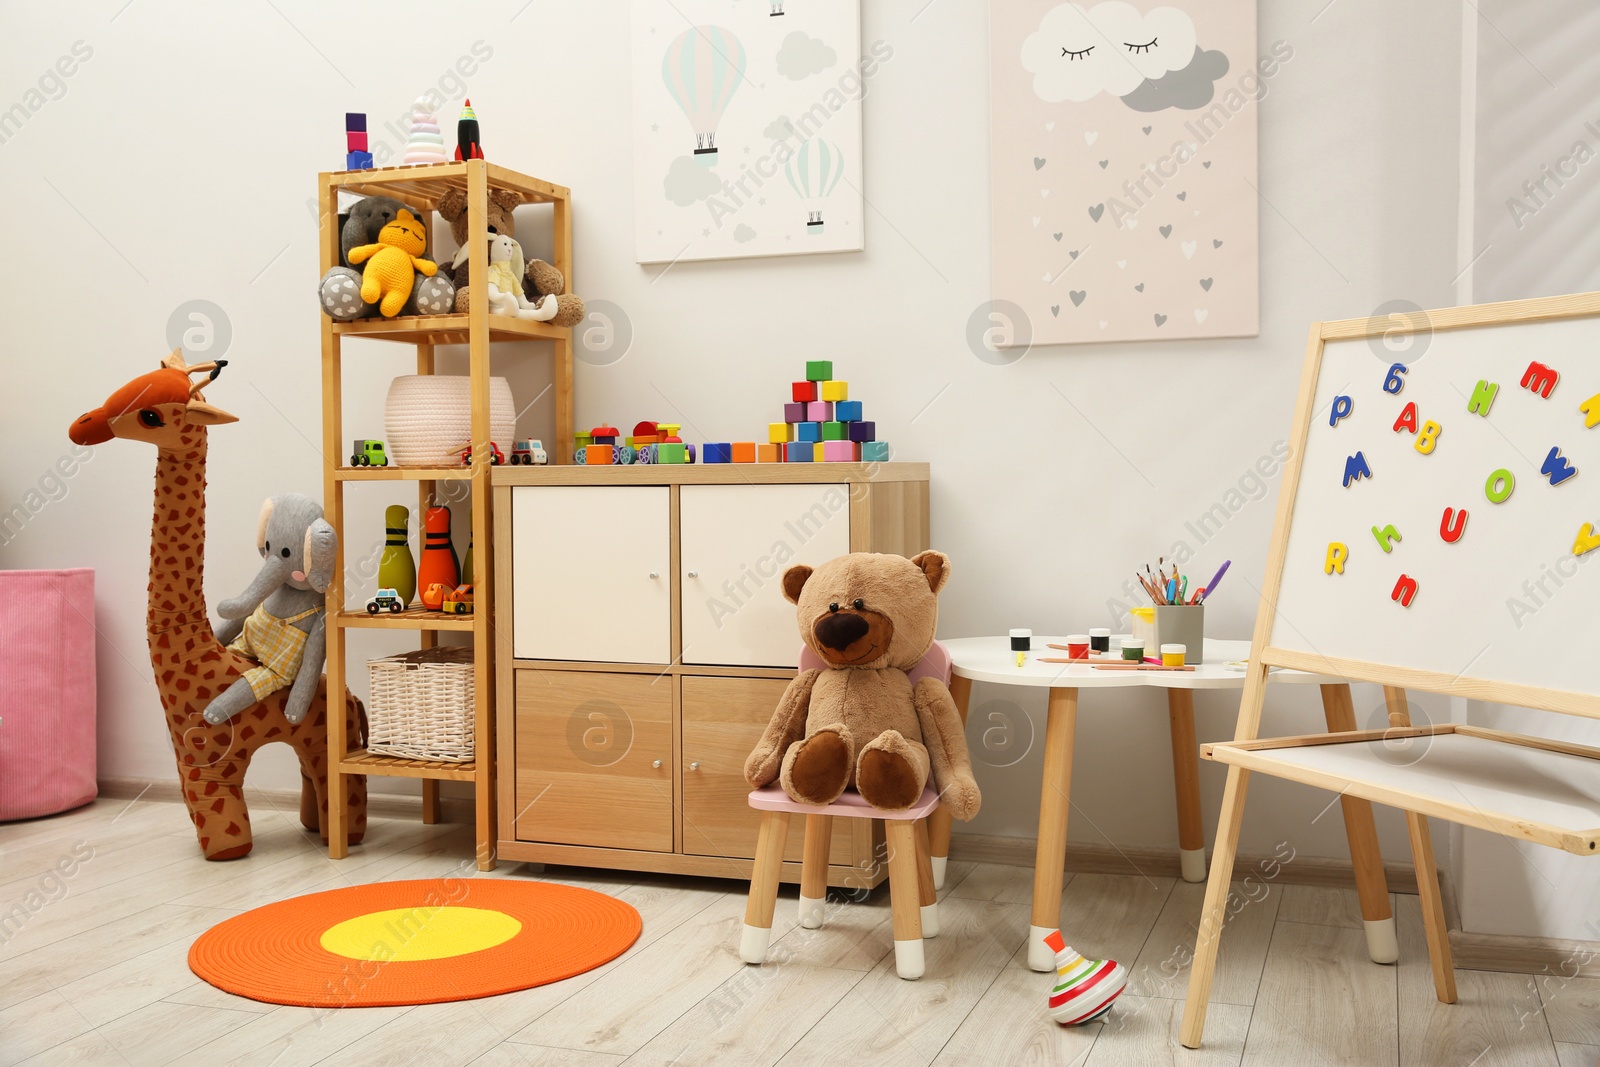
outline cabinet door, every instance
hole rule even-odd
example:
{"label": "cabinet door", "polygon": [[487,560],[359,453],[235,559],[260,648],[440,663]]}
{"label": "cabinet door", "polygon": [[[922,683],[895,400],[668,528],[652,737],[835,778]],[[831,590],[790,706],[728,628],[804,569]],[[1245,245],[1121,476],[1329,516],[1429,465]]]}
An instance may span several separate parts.
{"label": "cabinet door", "polygon": [[669,488],[663,486],[525,486],[512,489],[513,650],[518,658],[666,664],[671,661],[670,530]]}
{"label": "cabinet door", "polygon": [[[750,788],[743,775],[744,761],[759,740],[788,682],[771,679],[683,676],[682,683],[683,851],[688,854],[740,858],[754,858],[760,817],[747,803]],[[838,818],[833,822],[830,864],[852,864],[852,833],[858,820]],[[786,847],[786,860],[801,862],[804,837],[804,818],[792,819]]]}
{"label": "cabinet door", "polygon": [[793,563],[817,566],[850,550],[850,505],[848,484],[827,484],[725,485],[686,485],[680,489],[682,654],[683,663],[743,666],[797,666],[800,643],[793,606],[783,598],[781,575]]}
{"label": "cabinet door", "polygon": [[672,680],[650,674],[618,674],[525,669],[516,671],[515,782],[517,840],[667,852],[674,849],[672,790]]}

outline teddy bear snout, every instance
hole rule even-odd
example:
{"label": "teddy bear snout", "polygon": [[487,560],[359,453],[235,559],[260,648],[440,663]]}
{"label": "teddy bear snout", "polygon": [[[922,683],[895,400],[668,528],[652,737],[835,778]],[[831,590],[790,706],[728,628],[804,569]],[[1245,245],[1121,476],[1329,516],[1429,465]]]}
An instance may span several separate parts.
{"label": "teddy bear snout", "polygon": [[828,614],[819,620],[814,628],[819,644],[826,648],[841,652],[846,650],[867,633],[870,628],[868,621],[859,614],[841,612]]}

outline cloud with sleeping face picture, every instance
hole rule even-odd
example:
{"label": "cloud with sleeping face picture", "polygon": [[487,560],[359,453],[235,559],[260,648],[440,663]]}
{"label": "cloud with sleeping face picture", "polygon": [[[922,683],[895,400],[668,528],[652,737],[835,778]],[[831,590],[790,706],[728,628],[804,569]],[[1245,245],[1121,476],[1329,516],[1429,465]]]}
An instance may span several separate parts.
{"label": "cloud with sleeping face picture", "polygon": [[1086,8],[1074,3],[1059,4],[1046,12],[1036,30],[1025,39],[1021,52],[1022,67],[1032,74],[1034,91],[1044,102],[1084,102],[1104,92],[1121,98],[1139,88],[1144,81],[1159,79],[1190,64],[1196,49],[1196,31],[1191,17],[1173,7],[1158,7],[1143,15],[1133,5],[1117,0]]}

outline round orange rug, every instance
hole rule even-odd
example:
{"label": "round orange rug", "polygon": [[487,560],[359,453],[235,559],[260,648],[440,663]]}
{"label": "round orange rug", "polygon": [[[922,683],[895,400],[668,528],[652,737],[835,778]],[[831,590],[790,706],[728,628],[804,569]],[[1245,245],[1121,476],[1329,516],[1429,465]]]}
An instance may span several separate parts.
{"label": "round orange rug", "polygon": [[455,878],[369,884],[291,898],[243,913],[208,930],[190,947],[189,966],[200,978],[225,991],[266,1003],[315,1007],[411,1005],[478,998],[534,987],[580,974],[619,956],[639,937],[643,922],[633,906],[598,892],[556,884],[499,879]]}

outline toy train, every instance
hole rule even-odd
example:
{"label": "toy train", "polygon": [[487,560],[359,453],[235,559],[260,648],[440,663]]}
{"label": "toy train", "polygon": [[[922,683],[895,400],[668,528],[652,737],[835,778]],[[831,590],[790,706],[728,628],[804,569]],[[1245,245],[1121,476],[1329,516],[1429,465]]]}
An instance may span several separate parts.
{"label": "toy train", "polygon": [[679,436],[680,424],[643,421],[635,425],[632,435],[624,437],[616,427],[601,425],[575,435],[574,463],[590,465],[618,465],[696,462],[695,446],[683,442]]}
{"label": "toy train", "polygon": [[[548,465],[548,457],[539,439],[515,440],[509,460],[495,442],[490,441],[491,465],[500,465],[508,462],[512,465]],[[469,446],[460,453],[460,461],[462,466],[471,466],[473,449]]]}

